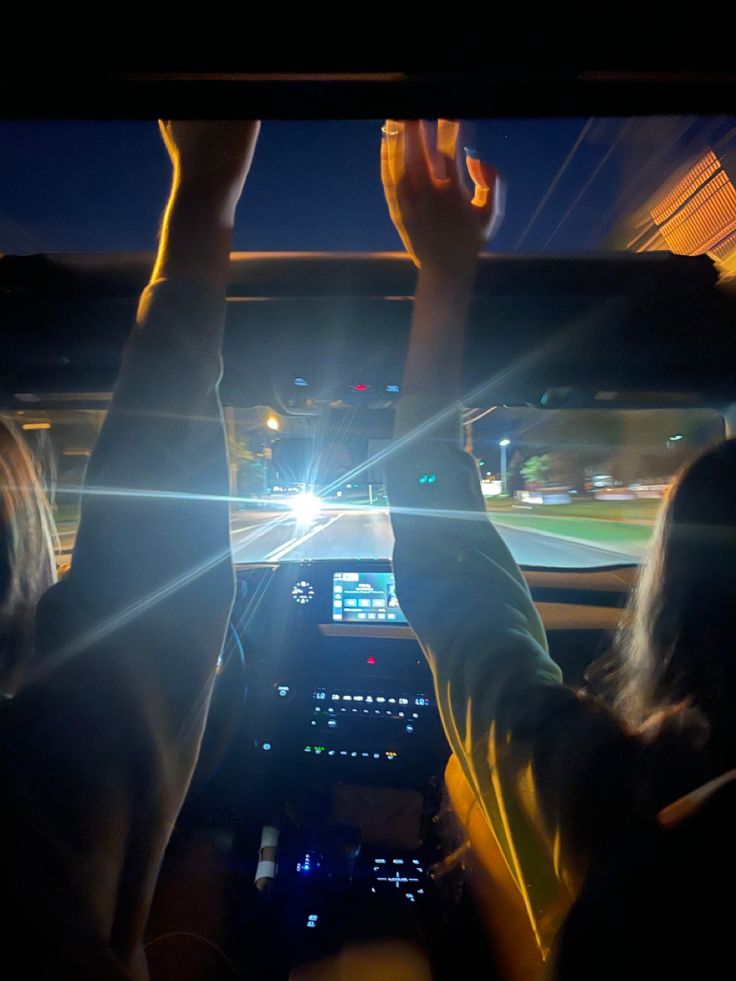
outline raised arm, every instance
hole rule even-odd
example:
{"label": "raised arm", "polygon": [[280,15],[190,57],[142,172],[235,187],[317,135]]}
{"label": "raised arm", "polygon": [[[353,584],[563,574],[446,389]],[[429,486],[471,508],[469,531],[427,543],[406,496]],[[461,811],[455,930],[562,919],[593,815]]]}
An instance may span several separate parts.
{"label": "raised arm", "polygon": [[[520,569],[487,517],[476,462],[461,450],[461,368],[467,318],[479,249],[501,218],[503,191],[495,171],[472,158],[466,162],[476,190],[471,197],[455,150],[456,126],[440,122],[436,148],[419,123],[387,123],[383,133],[382,176],[391,215],[419,269],[403,393],[397,412],[395,450],[388,467],[388,490],[396,542],[393,557],[400,603],[417,635],[434,674],[438,703],[446,734],[522,895],[542,949],[547,951],[561,912],[573,896],[596,833],[590,814],[605,795],[589,770],[599,763],[608,743],[620,748],[624,740],[615,722],[582,703],[562,682],[561,672],[548,653],[545,632]],[[620,813],[615,806],[597,821],[602,837],[613,827]],[[625,771],[627,748],[623,747],[619,762]]]}
{"label": "raised arm", "polygon": [[97,931],[125,966],[140,956],[139,942],[161,857],[193,772],[234,592],[229,537],[228,470],[218,390],[230,247],[235,211],[250,165],[260,124],[252,122],[180,122],[160,126],[173,164],[173,180],[152,278],[143,295],[105,423],[90,461],[71,573],[40,602],[37,627],[37,663],[26,685],[10,706],[3,732],[13,759],[11,777],[44,827],[51,830]]}

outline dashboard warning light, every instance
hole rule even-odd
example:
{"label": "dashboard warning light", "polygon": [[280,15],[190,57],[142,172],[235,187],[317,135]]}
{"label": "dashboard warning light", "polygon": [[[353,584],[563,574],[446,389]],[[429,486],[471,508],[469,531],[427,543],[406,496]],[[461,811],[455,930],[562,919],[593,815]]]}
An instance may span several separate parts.
{"label": "dashboard warning light", "polygon": [[378,662],[376,662],[376,658],[374,656],[370,656],[366,659],[366,663],[369,665],[374,665]]}

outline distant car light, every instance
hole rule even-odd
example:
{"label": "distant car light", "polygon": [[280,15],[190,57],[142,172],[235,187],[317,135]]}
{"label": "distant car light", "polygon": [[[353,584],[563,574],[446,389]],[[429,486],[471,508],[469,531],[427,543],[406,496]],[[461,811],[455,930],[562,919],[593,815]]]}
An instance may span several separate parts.
{"label": "distant car light", "polygon": [[316,495],[310,492],[302,492],[295,496],[289,503],[290,508],[297,519],[298,522],[305,523],[314,520],[319,514],[322,507],[322,503]]}

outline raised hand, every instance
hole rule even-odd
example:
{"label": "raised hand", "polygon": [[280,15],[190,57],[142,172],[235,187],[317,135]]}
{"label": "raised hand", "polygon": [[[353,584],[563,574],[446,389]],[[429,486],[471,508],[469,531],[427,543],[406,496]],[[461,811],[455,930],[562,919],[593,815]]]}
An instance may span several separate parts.
{"label": "raised hand", "polygon": [[[503,216],[504,188],[500,177],[493,167],[470,154],[460,155],[457,150],[459,124],[439,119],[434,135],[428,125],[417,121],[399,122],[387,119],[383,132],[381,155],[382,179],[389,212],[407,250],[418,267],[447,271],[466,268],[473,265],[482,246],[497,231]],[[474,184],[474,194],[468,188],[465,176],[466,170]]]}

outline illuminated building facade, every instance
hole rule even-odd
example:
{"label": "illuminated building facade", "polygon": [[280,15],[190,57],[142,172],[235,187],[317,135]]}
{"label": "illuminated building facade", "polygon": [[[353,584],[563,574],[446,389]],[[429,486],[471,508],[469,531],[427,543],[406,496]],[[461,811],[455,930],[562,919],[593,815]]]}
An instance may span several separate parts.
{"label": "illuminated building facade", "polygon": [[628,248],[639,252],[665,249],[678,254],[689,255],[708,254],[717,262],[723,277],[736,276],[736,153],[717,153],[709,148],[686,172],[658,190],[646,208],[647,220],[628,243]]}

